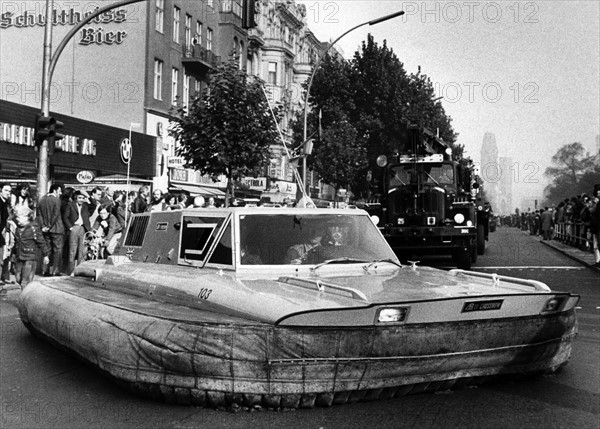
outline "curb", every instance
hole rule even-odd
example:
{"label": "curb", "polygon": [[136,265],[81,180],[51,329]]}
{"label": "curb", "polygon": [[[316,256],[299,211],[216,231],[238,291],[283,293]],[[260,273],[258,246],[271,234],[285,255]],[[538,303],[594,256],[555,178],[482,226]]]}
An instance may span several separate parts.
{"label": "curb", "polygon": [[600,267],[596,267],[582,259],[563,249],[559,247],[552,244],[546,240],[547,241],[541,240],[539,240],[539,242],[545,245],[558,251],[566,256],[595,271],[600,273]]}
{"label": "curb", "polygon": [[11,284],[8,284],[0,285],[0,290],[4,290],[8,292],[10,292],[14,290],[16,290],[20,292],[21,289],[19,284],[15,283]]}

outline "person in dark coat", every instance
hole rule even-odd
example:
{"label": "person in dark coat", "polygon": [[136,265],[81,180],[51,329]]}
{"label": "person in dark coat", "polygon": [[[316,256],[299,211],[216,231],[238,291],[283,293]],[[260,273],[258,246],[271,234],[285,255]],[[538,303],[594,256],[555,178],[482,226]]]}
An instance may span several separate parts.
{"label": "person in dark coat", "polygon": [[93,224],[97,218],[103,196],[103,192],[101,188],[97,186],[93,188],[89,196],[87,203],[90,219],[90,223]]}
{"label": "person in dark coat", "polygon": [[40,249],[43,256],[43,262],[46,266],[49,262],[49,248],[37,223],[33,221],[33,212],[28,206],[21,206],[15,210],[15,215],[17,224],[17,228],[15,232],[15,246],[13,250],[15,257],[15,274],[17,283],[20,284],[22,290],[32,281],[35,275],[37,263],[36,249]]}
{"label": "person in dark coat", "polygon": [[554,223],[552,213],[547,206],[541,213],[541,227],[543,238],[543,240],[547,240],[551,239],[551,234]]}
{"label": "person in dark coat", "polygon": [[0,184],[0,293],[6,293],[6,291],[1,287],[7,283],[13,283],[10,279],[10,259],[8,254],[5,254],[6,250],[5,251],[6,242],[5,238],[7,231],[7,226],[10,214],[11,194],[11,184],[2,182]]}
{"label": "person in dark coat", "polygon": [[126,230],[126,203],[125,201],[126,197],[126,193],[123,191],[116,191],[113,195],[113,200],[111,209],[111,213],[115,216],[121,226],[122,230]]}
{"label": "person in dark coat", "polygon": [[138,195],[133,202],[131,210],[132,213],[145,213],[148,209],[148,197],[150,193],[150,188],[145,185],[140,187]]}
{"label": "person in dark coat", "polygon": [[596,194],[592,200],[593,204],[591,210],[590,222],[589,227],[592,234],[593,244],[593,250],[595,258],[595,267],[600,267],[600,189]]}
{"label": "person in dark coat", "polygon": [[37,218],[45,240],[50,250],[50,265],[44,265],[42,272],[45,275],[59,275],[62,262],[62,255],[64,243],[65,230],[61,213],[61,202],[62,186],[54,183],[50,188],[49,193],[40,199],[37,209]]}
{"label": "person in dark coat", "polygon": [[85,249],[84,241],[85,237],[85,233],[91,230],[89,212],[86,201],[89,197],[86,191],[79,190],[74,193],[75,201],[70,202],[66,207],[63,216],[63,221],[65,228],[69,233],[69,251],[68,274],[72,273],[76,265],[84,261]]}

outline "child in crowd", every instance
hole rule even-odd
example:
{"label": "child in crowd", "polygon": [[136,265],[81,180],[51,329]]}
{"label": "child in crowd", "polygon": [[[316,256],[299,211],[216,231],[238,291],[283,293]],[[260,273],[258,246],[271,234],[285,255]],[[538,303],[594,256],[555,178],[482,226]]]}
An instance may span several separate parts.
{"label": "child in crowd", "polygon": [[20,284],[22,290],[32,281],[36,271],[36,249],[40,249],[43,256],[43,261],[45,265],[49,265],[49,249],[38,225],[33,220],[33,216],[34,212],[27,206],[22,206],[15,209],[15,214],[17,225],[15,232],[15,245],[13,250],[15,257],[15,274],[17,283]]}

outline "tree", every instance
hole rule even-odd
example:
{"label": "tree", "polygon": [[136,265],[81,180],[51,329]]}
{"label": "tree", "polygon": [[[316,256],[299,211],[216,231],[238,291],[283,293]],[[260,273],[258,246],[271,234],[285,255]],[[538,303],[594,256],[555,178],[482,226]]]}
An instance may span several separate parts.
{"label": "tree", "polygon": [[553,166],[549,167],[545,170],[545,175],[551,178],[552,182],[546,188],[546,198],[549,204],[555,204],[563,200],[585,192],[586,193],[592,193],[594,183],[600,183],[600,169],[594,165],[594,157],[587,154],[582,144],[578,142],[563,145],[551,159]]}
{"label": "tree", "polygon": [[207,89],[191,103],[190,109],[179,108],[169,131],[180,143],[176,153],[185,159],[186,167],[195,169],[210,176],[216,182],[221,174],[227,178],[226,206],[233,195],[233,182],[248,176],[260,174],[270,160],[270,145],[280,144],[278,133],[262,88],[262,82],[239,69],[235,60],[220,65],[212,75]]}
{"label": "tree", "polygon": [[[356,131],[356,136],[351,145],[362,148],[365,158],[352,167],[360,169],[350,176],[349,187],[355,195],[368,192],[367,172],[377,170],[375,159],[382,154],[390,154],[407,139],[407,122],[415,122],[428,128],[452,145],[456,139],[451,123],[451,118],[447,117],[440,102],[434,99],[434,89],[430,79],[419,70],[417,74],[407,75],[403,65],[393,51],[387,47],[386,40],[380,47],[370,34],[350,61],[325,58],[314,78],[309,99],[311,111],[308,117],[308,135],[315,133],[319,124],[318,113],[323,114],[320,122],[324,135],[330,127],[337,127],[346,120]],[[316,162],[315,157],[309,157],[308,164],[321,178],[330,174],[331,159],[326,162]],[[295,125],[295,142],[300,143],[302,120],[296,120]],[[330,153],[330,157],[345,156],[345,150]],[[322,143],[318,140],[315,144],[315,153]]]}
{"label": "tree", "polygon": [[362,144],[357,140],[357,131],[348,121],[342,120],[332,124],[324,131],[318,145],[316,145],[313,154],[312,167],[319,175],[322,180],[334,187],[336,194],[342,188],[348,188],[351,183],[356,180],[356,175],[368,164],[366,158],[366,150]]}

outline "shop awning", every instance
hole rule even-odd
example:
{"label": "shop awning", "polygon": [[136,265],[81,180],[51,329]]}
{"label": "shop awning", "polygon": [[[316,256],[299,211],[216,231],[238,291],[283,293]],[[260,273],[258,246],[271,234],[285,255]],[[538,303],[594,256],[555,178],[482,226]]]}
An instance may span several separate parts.
{"label": "shop awning", "polygon": [[182,191],[190,193],[192,195],[197,195],[199,194],[206,197],[211,197],[222,198],[226,196],[225,192],[217,188],[214,188],[196,185],[186,184],[174,184],[169,187],[169,191]]}
{"label": "shop awning", "polygon": [[[117,184],[127,183],[127,176],[123,174],[112,174],[114,175],[99,176],[93,179],[92,183],[100,183],[104,184],[109,183]],[[129,182],[141,183],[145,183],[152,184],[152,180],[139,178],[139,177],[131,175],[129,178]]]}

